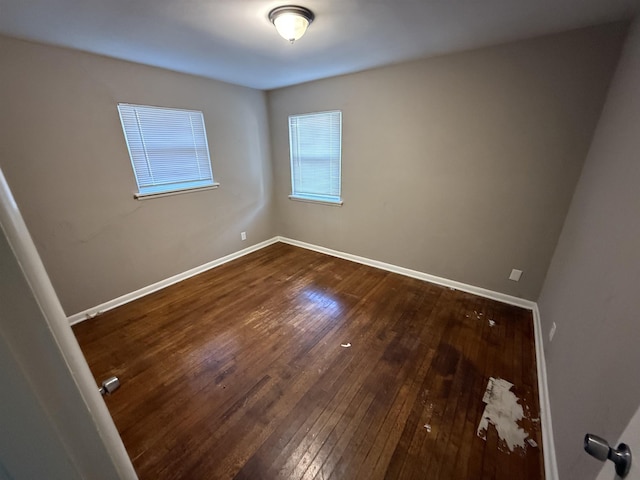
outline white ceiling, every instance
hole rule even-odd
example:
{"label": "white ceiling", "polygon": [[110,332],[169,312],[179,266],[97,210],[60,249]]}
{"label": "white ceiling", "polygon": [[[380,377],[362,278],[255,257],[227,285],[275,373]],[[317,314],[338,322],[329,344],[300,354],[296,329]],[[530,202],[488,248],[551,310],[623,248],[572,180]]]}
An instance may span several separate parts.
{"label": "white ceiling", "polygon": [[[640,0],[302,0],[293,2],[268,0],[0,0],[0,33],[17,37],[74,48],[141,63],[204,76],[261,89],[271,89],[412,59],[474,48],[627,18],[639,11]],[[293,45],[280,38],[266,16],[272,8],[289,3],[296,3],[314,10],[316,18],[305,36]]]}

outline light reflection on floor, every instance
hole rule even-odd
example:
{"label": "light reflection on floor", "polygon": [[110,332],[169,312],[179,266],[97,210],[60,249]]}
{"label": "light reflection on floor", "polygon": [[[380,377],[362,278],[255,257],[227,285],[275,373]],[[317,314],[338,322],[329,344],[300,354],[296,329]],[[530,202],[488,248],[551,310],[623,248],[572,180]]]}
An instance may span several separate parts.
{"label": "light reflection on floor", "polygon": [[314,307],[331,317],[336,317],[342,313],[343,307],[341,303],[334,297],[321,290],[311,287],[307,287],[301,292],[304,298],[310,302]]}

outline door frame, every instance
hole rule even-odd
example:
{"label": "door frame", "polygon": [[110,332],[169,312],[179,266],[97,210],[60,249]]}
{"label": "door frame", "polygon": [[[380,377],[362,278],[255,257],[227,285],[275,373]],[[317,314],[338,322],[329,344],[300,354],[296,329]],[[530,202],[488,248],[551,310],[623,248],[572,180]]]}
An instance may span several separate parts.
{"label": "door frame", "polygon": [[[28,318],[36,328],[22,328],[19,339],[9,331],[4,336],[14,357],[20,361],[20,367],[44,409],[50,412],[58,435],[69,451],[72,460],[81,473],[88,474],[88,478],[104,478],[105,471],[86,471],[99,466],[83,465],[77,459],[98,458],[114,467],[121,480],[136,480],[137,476],[114,422],[96,385],[92,374],[68,321],[2,171],[0,168],[0,226],[18,263],[42,314],[37,318]],[[42,346],[44,341],[45,347],[57,350],[62,358],[65,368],[55,370],[54,378],[43,381],[43,371],[50,374],[51,368],[38,355],[34,355],[33,346]],[[62,421],[63,417],[76,414],[71,409],[83,403],[88,411],[81,418],[90,418],[94,425],[84,425],[80,428]],[[88,444],[80,430],[95,428],[101,442]],[[64,385],[73,385],[61,394],[52,395],[50,388],[57,380]],[[50,335],[42,335],[43,330],[49,331]]]}

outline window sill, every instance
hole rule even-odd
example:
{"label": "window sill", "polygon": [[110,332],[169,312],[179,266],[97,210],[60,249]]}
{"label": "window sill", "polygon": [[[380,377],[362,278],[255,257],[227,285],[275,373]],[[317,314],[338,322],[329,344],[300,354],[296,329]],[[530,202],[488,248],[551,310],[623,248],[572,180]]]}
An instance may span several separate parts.
{"label": "window sill", "polygon": [[293,195],[289,195],[289,199],[291,200],[309,203],[312,203],[339,207],[343,205],[343,201],[341,199],[337,201],[319,198],[318,199],[310,197]]}
{"label": "window sill", "polygon": [[221,185],[218,183],[213,183],[215,184],[204,186],[205,187],[187,188],[164,192],[142,194],[144,193],[134,193],[134,198],[137,200],[145,200],[188,193],[216,189]]}

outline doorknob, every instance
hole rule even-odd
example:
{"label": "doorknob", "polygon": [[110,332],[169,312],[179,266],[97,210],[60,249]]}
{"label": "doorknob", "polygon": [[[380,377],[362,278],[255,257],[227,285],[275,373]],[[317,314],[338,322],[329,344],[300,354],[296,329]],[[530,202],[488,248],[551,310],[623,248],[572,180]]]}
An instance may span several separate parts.
{"label": "doorknob", "polygon": [[632,456],[630,449],[627,444],[621,443],[615,449],[610,446],[607,441],[598,436],[591,434],[586,434],[584,438],[584,448],[587,453],[601,461],[611,460],[615,465],[615,470],[617,475],[623,478],[628,474],[631,466]]}
{"label": "doorknob", "polygon": [[99,392],[104,396],[109,395],[120,387],[120,382],[118,378],[114,376],[109,378],[102,382],[102,386],[99,388]]}

